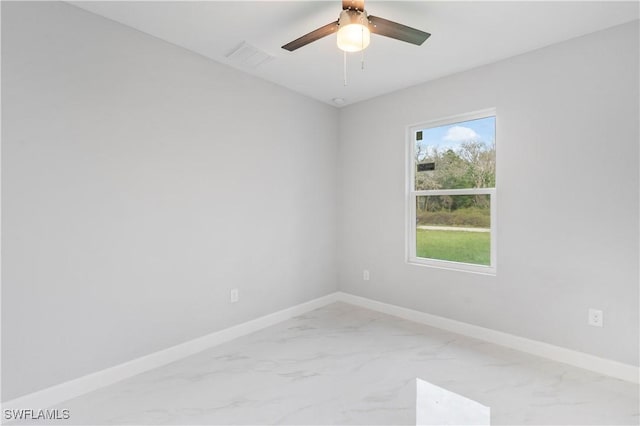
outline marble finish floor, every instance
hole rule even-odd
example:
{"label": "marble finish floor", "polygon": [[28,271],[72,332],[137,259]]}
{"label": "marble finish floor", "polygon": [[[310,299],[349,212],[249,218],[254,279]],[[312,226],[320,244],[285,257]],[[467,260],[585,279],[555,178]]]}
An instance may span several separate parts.
{"label": "marble finish floor", "polygon": [[60,424],[329,424],[416,424],[416,377],[490,407],[492,424],[526,424],[587,425],[639,424],[639,389],[636,385],[434,328],[342,303],[335,303],[181,360],[63,403],[57,408],[70,410],[71,419]]}

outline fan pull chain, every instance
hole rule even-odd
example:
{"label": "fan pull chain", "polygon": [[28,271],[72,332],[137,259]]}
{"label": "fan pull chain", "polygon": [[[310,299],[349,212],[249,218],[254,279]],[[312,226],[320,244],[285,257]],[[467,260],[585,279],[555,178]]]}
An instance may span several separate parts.
{"label": "fan pull chain", "polygon": [[365,69],[364,62],[364,58],[365,54],[364,49],[364,26],[362,26],[361,29],[362,33],[361,40],[361,49],[362,53],[361,64],[361,70],[363,70]]}
{"label": "fan pull chain", "polygon": [[345,51],[343,51],[343,74],[344,86],[347,86],[347,52]]}

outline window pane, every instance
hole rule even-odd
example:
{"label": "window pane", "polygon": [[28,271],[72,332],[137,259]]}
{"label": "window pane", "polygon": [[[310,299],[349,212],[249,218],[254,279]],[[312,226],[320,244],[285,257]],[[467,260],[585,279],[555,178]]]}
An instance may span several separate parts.
{"label": "window pane", "polygon": [[462,195],[420,196],[416,197],[416,256],[422,258],[435,259],[490,266],[491,262],[490,195],[482,195]]}
{"label": "window pane", "polygon": [[495,116],[419,130],[415,132],[415,190],[478,188],[495,187]]}

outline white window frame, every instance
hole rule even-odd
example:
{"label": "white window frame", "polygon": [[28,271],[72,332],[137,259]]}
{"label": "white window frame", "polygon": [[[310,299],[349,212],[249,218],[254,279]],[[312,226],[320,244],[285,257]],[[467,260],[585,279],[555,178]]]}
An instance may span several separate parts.
{"label": "white window frame", "polygon": [[[407,215],[406,231],[407,240],[406,260],[410,264],[492,275],[496,275],[497,247],[496,243],[497,227],[496,213],[497,209],[497,201],[496,188],[477,188],[430,190],[415,190],[415,136],[417,131],[426,129],[455,124],[466,121],[490,117],[497,117],[496,110],[493,108],[444,118],[412,125],[407,128],[407,139],[406,168],[407,188],[406,195]],[[438,196],[440,195],[488,195],[490,199],[490,266],[443,260],[417,257],[416,252],[416,214],[417,196]]]}

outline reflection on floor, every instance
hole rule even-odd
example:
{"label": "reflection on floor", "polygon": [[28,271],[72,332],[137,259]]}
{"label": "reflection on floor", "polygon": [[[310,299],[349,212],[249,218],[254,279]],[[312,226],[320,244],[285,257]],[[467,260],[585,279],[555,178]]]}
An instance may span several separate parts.
{"label": "reflection on floor", "polygon": [[55,408],[70,409],[71,419],[63,424],[416,424],[416,378],[464,396],[491,408],[491,424],[638,424],[638,386],[498,346],[342,303],[336,303],[176,362],[69,401]]}
{"label": "reflection on floor", "polygon": [[416,382],[416,425],[433,425],[437,426],[448,425],[486,426],[490,425],[490,407],[487,407],[475,401],[440,387],[418,378]]}

